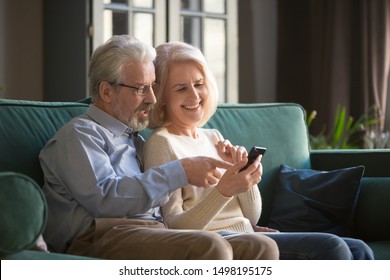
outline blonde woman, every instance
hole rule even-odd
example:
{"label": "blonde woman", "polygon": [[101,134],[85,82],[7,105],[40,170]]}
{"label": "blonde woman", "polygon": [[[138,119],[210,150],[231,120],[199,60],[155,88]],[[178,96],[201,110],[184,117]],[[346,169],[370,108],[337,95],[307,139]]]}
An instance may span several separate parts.
{"label": "blonde woman", "polygon": [[274,230],[256,225],[261,215],[261,197],[257,184],[261,181],[262,169],[260,157],[244,171],[239,172],[246,162],[247,151],[244,147],[234,146],[216,130],[201,128],[214,113],[217,107],[218,93],[215,81],[200,50],[188,44],[180,42],[170,42],[156,47],[157,55],[155,62],[157,84],[154,89],[157,101],[151,113],[149,127],[155,130],[147,141],[144,151],[145,168],[148,168],[190,156],[208,156],[231,162],[234,166],[226,170],[219,170],[223,176],[218,180],[211,176],[205,179],[214,186],[205,190],[190,184],[172,193],[168,202],[162,208],[163,217],[169,228],[180,229],[192,229],[218,232],[229,242],[233,243],[233,252],[243,248],[240,243],[251,238],[262,237],[258,240],[269,248],[270,255],[277,255],[277,250],[273,240],[278,244],[281,259],[369,259],[373,257],[368,246],[359,240],[344,240],[335,235],[318,233],[280,233]]}

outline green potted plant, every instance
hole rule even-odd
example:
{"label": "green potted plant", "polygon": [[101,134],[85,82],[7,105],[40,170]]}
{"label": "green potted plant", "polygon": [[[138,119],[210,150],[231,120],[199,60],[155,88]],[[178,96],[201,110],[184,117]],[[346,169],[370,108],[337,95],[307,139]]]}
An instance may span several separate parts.
{"label": "green potted plant", "polygon": [[[347,108],[337,105],[333,126],[330,131],[327,131],[325,125],[318,135],[310,135],[310,144],[312,149],[345,149],[368,148],[372,148],[375,146],[373,138],[369,136],[374,130],[375,126],[378,122],[374,108],[367,114],[363,115],[355,121],[352,116],[347,116],[346,109]],[[312,111],[307,118],[307,125],[310,132],[310,127],[317,114],[317,111]],[[388,141],[388,133],[387,135],[387,139],[382,141]],[[371,144],[367,143],[371,140]]]}

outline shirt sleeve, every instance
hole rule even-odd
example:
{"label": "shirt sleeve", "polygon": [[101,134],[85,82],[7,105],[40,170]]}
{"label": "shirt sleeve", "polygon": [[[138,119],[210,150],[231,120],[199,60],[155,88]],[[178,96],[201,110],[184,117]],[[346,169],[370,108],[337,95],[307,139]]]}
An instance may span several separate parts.
{"label": "shirt sleeve", "polygon": [[[42,151],[40,155],[41,164],[45,174],[45,179],[54,191],[71,200],[75,200],[94,217],[132,217],[146,212],[151,208],[159,206],[167,202],[172,192],[188,183],[184,170],[179,161],[171,162],[161,166],[149,169],[146,173],[140,173],[139,166],[125,166],[118,164],[115,168],[111,162],[117,159],[109,158],[104,133],[100,133],[96,128],[70,126],[66,129],[63,129],[58,137],[53,138]],[[126,168],[119,172],[118,168]]]}

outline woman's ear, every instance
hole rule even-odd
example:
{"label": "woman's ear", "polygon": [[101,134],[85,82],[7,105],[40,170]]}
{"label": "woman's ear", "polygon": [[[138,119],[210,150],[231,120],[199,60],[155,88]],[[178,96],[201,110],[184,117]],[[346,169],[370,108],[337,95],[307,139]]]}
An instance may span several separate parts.
{"label": "woman's ear", "polygon": [[113,86],[109,83],[105,81],[102,81],[99,85],[99,95],[102,100],[107,103],[111,103],[111,100],[113,92]]}

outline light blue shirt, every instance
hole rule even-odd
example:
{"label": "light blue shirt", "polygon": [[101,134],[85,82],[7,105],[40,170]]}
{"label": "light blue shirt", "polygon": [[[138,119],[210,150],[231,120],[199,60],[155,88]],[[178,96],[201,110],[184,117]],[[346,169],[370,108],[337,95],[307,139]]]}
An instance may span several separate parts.
{"label": "light blue shirt", "polygon": [[43,187],[48,206],[48,221],[44,236],[45,240],[51,249],[57,252],[63,252],[74,237],[78,236],[90,228],[94,218],[127,217],[143,219],[161,219],[159,207],[168,201],[170,194],[177,189],[187,185],[188,181],[184,170],[179,161],[174,161],[141,173],[139,159],[142,160],[143,139],[124,124],[91,104],[87,113],[70,121],[60,129],[41,151],[40,160],[45,177],[45,183]]}

